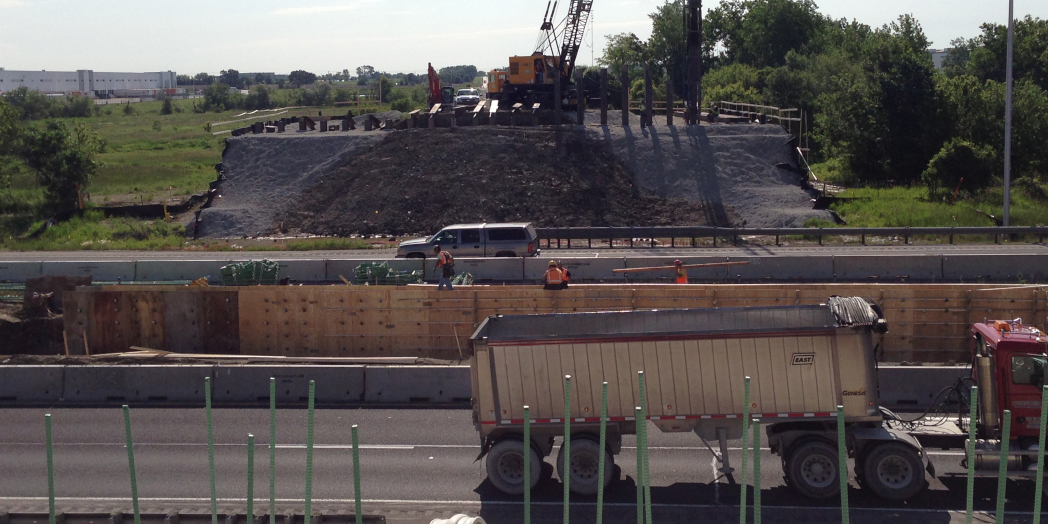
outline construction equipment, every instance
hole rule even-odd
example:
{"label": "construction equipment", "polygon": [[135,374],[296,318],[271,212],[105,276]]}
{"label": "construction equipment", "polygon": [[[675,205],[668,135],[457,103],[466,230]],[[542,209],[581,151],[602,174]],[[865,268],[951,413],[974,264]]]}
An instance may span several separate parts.
{"label": "construction equipment", "polygon": [[428,66],[429,88],[430,91],[429,104],[431,108],[439,104],[443,106],[447,106],[449,109],[453,107],[455,99],[455,91],[453,86],[442,86],[439,75],[430,62]]}
{"label": "construction equipment", "polygon": [[582,44],[592,9],[593,0],[569,0],[568,13],[558,25],[554,23],[557,14],[558,0],[550,0],[540,28],[540,34],[534,52],[530,55],[509,57],[509,69],[489,71],[488,98],[499,100],[505,106],[521,103],[529,107],[538,102],[548,109],[553,101],[556,83],[559,79],[565,109],[569,109],[580,103],[584,103],[581,87],[574,84],[573,77],[577,57]]}
{"label": "construction equipment", "polygon": [[[498,489],[511,494],[524,493],[522,465],[525,449],[531,454],[531,488],[540,476],[543,458],[552,454],[556,438],[563,435],[565,417],[571,417],[571,489],[580,494],[595,494],[601,484],[593,473],[602,451],[608,472],[622,446],[622,435],[637,433],[636,406],[647,405],[648,419],[663,432],[694,432],[713,451],[708,441],[719,440],[721,471],[730,474],[726,440],[742,437],[745,414],[764,426],[771,452],[780,455],[789,486],[810,498],[830,498],[840,493],[838,449],[846,449],[863,487],[888,500],[907,500],[926,488],[925,471],[935,477],[935,469],[923,447],[969,449],[968,429],[975,429],[973,459],[962,458],[961,466],[980,476],[1036,477],[1043,387],[1048,377],[1048,336],[1018,320],[985,322],[972,325],[972,377],[945,387],[932,405],[969,407],[972,383],[979,385],[978,412],[973,421],[956,412],[956,422],[931,408],[923,415],[908,420],[880,407],[875,356],[887,327],[879,307],[869,299],[830,297],[824,305],[808,306],[690,309],[488,317],[472,336],[473,421],[479,433],[489,479]],[[607,449],[597,449],[603,381],[608,383]],[[524,406],[530,406],[530,444],[525,448],[522,436]],[[573,376],[570,413],[564,408],[565,375]],[[642,397],[637,372],[643,372],[647,386]],[[565,467],[562,458],[556,468],[563,480]],[[838,433],[837,419],[844,422],[843,439]],[[610,473],[599,481],[609,485]]]}

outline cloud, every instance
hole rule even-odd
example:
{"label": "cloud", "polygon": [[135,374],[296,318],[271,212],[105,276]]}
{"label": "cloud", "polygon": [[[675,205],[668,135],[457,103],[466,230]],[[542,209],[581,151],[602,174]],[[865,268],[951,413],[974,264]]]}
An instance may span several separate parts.
{"label": "cloud", "polygon": [[[374,3],[379,0],[357,0],[352,2],[330,5],[326,5],[299,7],[282,8],[270,13],[275,16],[304,15],[326,13],[352,11],[358,9],[366,4]],[[0,0],[0,7],[4,1],[8,0]],[[10,0],[17,2],[21,0]]]}
{"label": "cloud", "polygon": [[20,0],[0,0],[0,9],[14,7],[18,7],[26,5],[24,1]]}

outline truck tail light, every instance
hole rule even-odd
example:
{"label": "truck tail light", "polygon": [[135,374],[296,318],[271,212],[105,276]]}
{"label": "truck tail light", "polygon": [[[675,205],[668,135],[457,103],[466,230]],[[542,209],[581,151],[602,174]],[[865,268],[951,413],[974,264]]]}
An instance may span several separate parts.
{"label": "truck tail light", "polygon": [[534,251],[534,243],[529,243],[528,250],[529,254],[530,253]]}

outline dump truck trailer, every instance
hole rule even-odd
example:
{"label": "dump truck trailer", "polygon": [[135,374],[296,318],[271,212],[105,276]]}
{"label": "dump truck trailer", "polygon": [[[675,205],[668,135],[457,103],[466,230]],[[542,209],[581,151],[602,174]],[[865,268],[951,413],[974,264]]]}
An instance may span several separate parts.
{"label": "dump truck trailer", "polygon": [[[887,326],[878,306],[864,298],[830,297],[825,304],[806,306],[723,308],[507,316],[489,316],[472,335],[471,373],[474,421],[490,481],[504,493],[523,494],[523,450],[531,453],[531,489],[540,478],[544,459],[552,454],[556,439],[563,437],[564,417],[571,417],[571,490],[590,495],[611,481],[614,457],[621,449],[623,435],[636,434],[635,410],[641,403],[637,372],[645,374],[647,418],[663,432],[693,432],[704,441],[719,441],[722,469],[729,472],[727,440],[742,437],[745,376],[751,379],[749,414],[764,426],[772,451],[782,457],[787,480],[794,489],[812,498],[829,498],[839,493],[836,408],[843,405],[848,455],[856,459],[856,472],[862,483],[884,498],[904,501],[925,488],[925,470],[935,473],[920,443],[905,431],[887,426],[878,403],[875,349]],[[607,448],[598,450],[602,383],[608,382]],[[531,443],[523,443],[524,405],[530,407]],[[565,412],[564,376],[571,376],[571,412]],[[605,453],[605,478],[598,481],[596,473],[600,452]],[[556,467],[561,479],[565,474],[562,453]]]}

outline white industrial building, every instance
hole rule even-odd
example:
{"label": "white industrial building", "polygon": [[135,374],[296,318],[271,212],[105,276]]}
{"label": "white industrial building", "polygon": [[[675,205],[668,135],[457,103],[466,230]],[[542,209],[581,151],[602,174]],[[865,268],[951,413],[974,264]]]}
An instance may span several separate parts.
{"label": "white industrial building", "polygon": [[22,86],[49,94],[77,94],[92,97],[126,96],[132,94],[157,94],[162,90],[177,89],[176,73],[171,71],[150,73],[128,73],[96,72],[92,70],[64,71],[16,71],[0,68],[0,94],[15,90]]}

